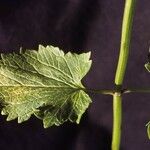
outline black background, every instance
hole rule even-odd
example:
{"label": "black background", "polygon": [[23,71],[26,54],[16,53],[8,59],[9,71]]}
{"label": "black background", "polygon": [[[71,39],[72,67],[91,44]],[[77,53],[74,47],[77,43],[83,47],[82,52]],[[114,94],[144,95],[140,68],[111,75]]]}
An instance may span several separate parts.
{"label": "black background", "polygon": [[[87,87],[99,89],[105,88],[113,88],[113,81],[116,67],[120,41],[121,23],[125,1],[115,0],[31,0],[0,0],[0,51],[5,53],[15,51],[19,51],[20,47],[31,49],[37,49],[38,44],[48,45],[50,44],[66,50],[79,53],[88,51],[92,51],[92,57],[93,63],[92,68],[84,80],[84,82]],[[73,150],[110,150],[112,122],[112,101],[110,96],[96,95],[90,94],[93,102],[88,110],[84,115],[79,126],[71,123],[66,123],[59,127],[54,127],[47,129],[43,129],[42,124],[39,120],[34,117],[22,124],[17,124],[17,121],[5,122],[6,117],[0,116],[0,149],[3,150]],[[147,60],[148,48],[150,45],[150,0],[137,0],[136,11],[134,19],[133,30],[131,45],[131,51],[124,83],[124,88],[129,87],[150,87],[150,74],[147,73],[143,66]],[[150,142],[147,137],[145,125],[150,119],[150,94],[130,94],[124,96],[123,103],[123,118],[122,135],[121,150],[150,150]]]}

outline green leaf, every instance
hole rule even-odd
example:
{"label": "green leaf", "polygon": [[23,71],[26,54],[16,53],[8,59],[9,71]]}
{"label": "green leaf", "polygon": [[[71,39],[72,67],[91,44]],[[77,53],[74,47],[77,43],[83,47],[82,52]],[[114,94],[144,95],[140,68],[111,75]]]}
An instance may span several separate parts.
{"label": "green leaf", "polygon": [[145,64],[145,67],[149,73],[150,71],[150,63],[149,62]]}
{"label": "green leaf", "polygon": [[147,129],[147,133],[149,140],[150,138],[150,123],[149,121],[146,125]]}
{"label": "green leaf", "polygon": [[[149,140],[150,138],[150,123],[149,121],[146,125],[147,129],[147,133]],[[150,71],[150,63],[149,62],[145,64],[145,67],[149,73]]]}
{"label": "green leaf", "polygon": [[7,120],[12,120],[18,118],[18,123],[28,120],[32,114],[43,120],[44,126],[46,128],[53,125],[59,125],[69,120],[72,122],[80,123],[79,122],[82,115],[88,107],[91,100],[89,96],[84,92],[84,87],[81,82],[81,79],[86,75],[89,70],[91,66],[90,53],[77,54],[73,54],[69,52],[66,54],[57,47],[50,46],[44,47],[40,45],[38,51],[32,50],[27,50],[23,53],[21,50],[19,54],[1,54],[0,67],[0,102],[2,106],[2,115],[8,115]]}

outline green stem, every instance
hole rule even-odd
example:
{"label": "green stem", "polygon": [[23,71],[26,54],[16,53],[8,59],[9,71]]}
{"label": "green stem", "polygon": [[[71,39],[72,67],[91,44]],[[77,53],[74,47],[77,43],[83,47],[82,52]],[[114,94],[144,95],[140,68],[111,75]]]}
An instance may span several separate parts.
{"label": "green stem", "polygon": [[112,143],[112,150],[119,150],[121,138],[121,118],[122,114],[121,111],[122,105],[121,101],[122,101],[121,89],[123,82],[124,77],[127,64],[129,52],[130,39],[131,35],[131,31],[133,16],[134,9],[135,3],[136,0],[126,0],[125,5],[123,20],[122,29],[121,41],[119,58],[116,72],[115,79],[115,83],[117,91],[117,92],[114,93],[113,98],[113,126]]}
{"label": "green stem", "polygon": [[113,90],[102,90],[88,89],[81,89],[84,90],[87,92],[95,93],[107,95],[113,95],[115,91]]}
{"label": "green stem", "polygon": [[80,89],[83,90],[86,92],[95,93],[106,95],[112,95],[112,96],[116,93],[124,94],[133,93],[150,93],[150,88],[130,88],[126,89],[120,89],[122,90],[118,92],[117,88],[116,90],[110,89],[103,90],[91,89]]}
{"label": "green stem", "polygon": [[113,137],[112,144],[112,150],[119,150],[120,145],[121,133],[121,122],[122,118],[121,120],[122,116],[122,103],[121,105],[122,101],[122,96],[121,98],[120,94],[116,94],[118,93],[114,94],[113,99],[113,128],[114,126],[113,130],[113,134],[112,132]]}
{"label": "green stem", "polygon": [[137,89],[134,89],[130,88],[132,89],[128,88],[130,89],[125,89],[121,92],[124,94],[129,93],[150,93],[150,88],[143,88],[139,89],[135,88]]}
{"label": "green stem", "polygon": [[134,9],[135,3],[136,0],[126,0],[125,5],[123,20],[122,29],[121,41],[120,50],[119,58],[118,62],[117,71],[116,69],[115,84],[118,85],[122,85],[123,81],[126,68],[128,59],[129,52],[129,48],[130,42],[131,31],[133,16]]}

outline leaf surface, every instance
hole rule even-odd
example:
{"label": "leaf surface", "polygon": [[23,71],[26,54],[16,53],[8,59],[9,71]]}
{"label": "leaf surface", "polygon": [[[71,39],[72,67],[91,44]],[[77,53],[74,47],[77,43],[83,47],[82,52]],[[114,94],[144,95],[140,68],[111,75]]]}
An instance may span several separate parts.
{"label": "leaf surface", "polygon": [[43,120],[44,126],[46,128],[53,125],[59,125],[69,120],[73,122],[79,123],[81,117],[89,105],[91,101],[90,97],[84,92],[84,87],[81,82],[81,79],[86,75],[89,70],[91,66],[90,53],[77,54],[73,54],[69,52],[65,55],[63,51],[56,47],[50,46],[44,47],[40,44],[38,51],[32,50],[27,50],[23,53],[21,50],[19,54],[1,54],[0,67],[0,102],[2,106],[2,115],[8,115],[7,120],[12,120],[18,118],[18,122],[20,123],[29,119],[32,114]]}

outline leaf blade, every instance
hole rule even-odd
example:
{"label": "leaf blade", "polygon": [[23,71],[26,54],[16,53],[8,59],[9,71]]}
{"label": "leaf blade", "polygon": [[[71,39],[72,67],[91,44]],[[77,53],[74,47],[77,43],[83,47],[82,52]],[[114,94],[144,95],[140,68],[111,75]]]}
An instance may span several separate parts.
{"label": "leaf blade", "polygon": [[[12,120],[18,118],[18,122],[20,123],[29,119],[33,114],[39,118],[43,119],[44,127],[48,127],[52,125],[59,125],[63,123],[68,120],[79,123],[80,118],[87,108],[91,102],[90,97],[83,91],[84,87],[81,82],[82,79],[86,74],[89,70],[91,66],[90,53],[76,54],[71,54],[70,52],[66,54],[61,50],[55,47],[49,46],[45,47],[40,45],[38,51],[32,50],[27,50],[24,52],[21,51],[20,54],[14,54],[1,55],[0,66],[0,102],[3,107],[2,112],[3,115],[8,115],[7,120]],[[74,113],[74,118],[76,114],[76,119],[71,118],[71,113]],[[75,110],[75,107],[78,103],[78,106]]]}

